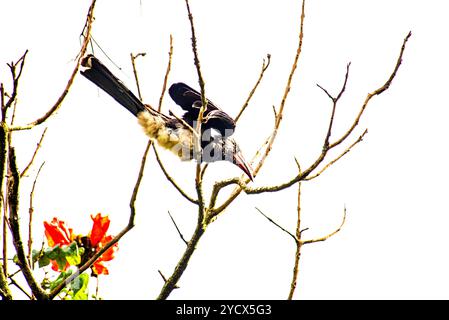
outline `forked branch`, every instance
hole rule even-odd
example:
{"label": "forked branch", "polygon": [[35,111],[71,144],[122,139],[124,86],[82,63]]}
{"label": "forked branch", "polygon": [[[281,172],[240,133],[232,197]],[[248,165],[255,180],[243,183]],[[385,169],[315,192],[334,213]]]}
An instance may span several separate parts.
{"label": "forked branch", "polygon": [[[401,64],[407,41],[411,37],[411,32],[404,39],[397,61],[393,70],[385,84],[367,95],[367,97],[362,105],[360,110],[353,123],[343,136],[334,142],[328,142],[328,147],[322,149],[322,150],[316,159],[309,167],[286,182],[270,186],[255,187],[253,188],[247,185],[248,181],[244,181],[238,178],[234,178],[218,182],[214,185],[213,194],[217,196],[223,188],[234,184],[239,186],[226,201],[219,207],[210,208],[211,212],[218,214],[224,210],[243,189],[246,194],[259,194],[267,192],[277,192],[288,188],[301,181],[307,180],[311,174],[313,178],[313,173],[327,156],[329,150],[337,146],[346,140],[357,126],[361,117],[366,109],[372,97],[380,94],[388,89],[394,79]],[[366,132],[364,132],[358,139],[345,150],[342,154],[325,166],[326,170],[331,165],[348,153],[351,148],[361,141]],[[333,121],[332,119],[323,143],[324,147],[329,139]],[[216,203],[211,200],[212,205]],[[266,148],[270,150],[270,145]],[[345,76],[345,84],[347,80]],[[263,163],[263,159],[259,163]],[[332,96],[328,94],[332,99]]]}
{"label": "forked branch", "polygon": [[404,39],[401,47],[400,52],[393,71],[390,75],[387,81],[382,86],[370,93],[368,93],[366,98],[359,112],[350,128],[343,134],[341,138],[330,144],[330,148],[334,147],[346,140],[346,139],[353,131],[357,126],[367,106],[370,101],[374,96],[379,95],[388,89],[396,76],[398,70],[402,62],[403,56],[406,46],[407,42],[412,34],[410,31]]}

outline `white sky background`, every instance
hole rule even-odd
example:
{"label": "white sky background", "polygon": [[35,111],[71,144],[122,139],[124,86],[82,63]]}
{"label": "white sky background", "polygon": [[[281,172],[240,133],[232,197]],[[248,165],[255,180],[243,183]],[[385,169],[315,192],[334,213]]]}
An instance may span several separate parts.
{"label": "white sky background", "polygon": [[[327,241],[303,247],[296,299],[398,298],[449,299],[448,213],[447,186],[448,177],[447,124],[449,117],[447,97],[449,6],[447,1],[356,1],[309,0],[306,5],[305,33],[303,51],[274,149],[254,185],[281,183],[296,174],[295,155],[306,168],[320,152],[331,108],[330,100],[314,84],[319,83],[334,94],[341,88],[347,61],[352,63],[347,89],[337,110],[334,137],[344,132],[358,111],[367,93],[381,86],[393,70],[403,39],[410,29],[413,33],[406,50],[403,63],[390,89],[372,100],[350,143],[368,127],[369,132],[362,143],[319,178],[303,185],[302,226],[308,228],[303,237],[318,237],[333,231],[340,223],[345,203],[347,208],[347,219],[342,231]],[[63,219],[77,231],[87,233],[91,226],[90,214],[101,212],[111,216],[111,233],[116,233],[127,224],[129,213],[129,201],[147,139],[131,114],[79,75],[60,111],[50,122],[45,143],[22,189],[22,229],[27,225],[29,187],[41,162],[46,161],[35,194],[35,242],[40,243],[43,221],[56,216]],[[262,61],[268,52],[272,55],[271,65],[235,133],[246,157],[250,159],[272,128],[272,105],[279,105],[296,48],[301,1],[191,1],[191,5],[196,25],[199,53],[208,97],[232,116],[236,115],[258,77]],[[179,284],[181,288],[170,294],[172,299],[284,299],[288,295],[295,248],[291,238],[264,219],[253,207],[257,207],[294,233],[296,210],[296,187],[280,193],[241,197],[208,228]],[[3,1],[0,8],[2,39],[0,50],[0,80],[10,86],[7,63],[20,57],[25,49],[30,49],[21,82],[16,124],[26,123],[45,113],[64,89],[80,44],[79,37],[90,1]],[[129,53],[146,52],[148,56],[137,60],[144,101],[154,105],[158,102],[168,57],[169,35],[174,37],[174,53],[169,83],[182,81],[198,88],[190,40],[190,30],[184,1],[99,1],[95,11],[94,38],[122,70],[116,69],[97,47],[94,53],[136,93]],[[169,276],[185,248],[166,212],[171,212],[186,237],[190,236],[196,221],[196,208],[179,196],[164,178],[151,153],[137,202],[136,227],[122,239],[116,259],[110,263],[110,275],[101,278],[100,294],[106,299],[153,299],[163,285],[157,269]],[[189,193],[194,195],[194,163],[181,163],[167,151],[162,156],[169,170]],[[14,140],[21,167],[26,165],[44,128],[39,127],[30,132],[15,133]],[[224,162],[211,165],[207,173],[205,189],[215,180],[241,174],[235,166]],[[181,111],[166,95],[163,110]]]}

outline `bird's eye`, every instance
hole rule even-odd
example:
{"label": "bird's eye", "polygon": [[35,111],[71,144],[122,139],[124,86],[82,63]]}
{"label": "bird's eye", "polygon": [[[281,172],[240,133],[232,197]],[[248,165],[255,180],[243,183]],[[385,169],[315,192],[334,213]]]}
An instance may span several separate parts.
{"label": "bird's eye", "polygon": [[202,105],[202,102],[200,101],[195,101],[192,106],[194,108],[200,109]]}

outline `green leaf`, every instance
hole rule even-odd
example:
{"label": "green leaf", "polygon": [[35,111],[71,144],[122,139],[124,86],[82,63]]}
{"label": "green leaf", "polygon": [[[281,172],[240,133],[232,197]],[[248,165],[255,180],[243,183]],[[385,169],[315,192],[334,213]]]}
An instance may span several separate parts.
{"label": "green leaf", "polygon": [[88,291],[89,275],[85,273],[83,273],[78,277],[71,282],[70,286],[73,291],[72,299],[75,300],[87,300],[88,298]]}
{"label": "green leaf", "polygon": [[62,249],[65,256],[65,258],[70,265],[74,265],[75,266],[80,264],[81,262],[81,255],[80,251],[76,242],[73,242],[73,243],[68,246],[67,246]]}
{"label": "green leaf", "polygon": [[42,252],[41,251],[41,250],[32,249],[32,260],[33,262],[37,262],[39,259]]}
{"label": "green leaf", "polygon": [[45,267],[46,266],[50,264],[50,260],[48,256],[44,254],[39,258],[38,263],[39,268]]}
{"label": "green leaf", "polygon": [[49,248],[45,250],[45,254],[47,255],[49,259],[54,260],[55,260],[61,255],[62,251],[59,245],[54,246],[56,247]]}
{"label": "green leaf", "polygon": [[50,284],[50,290],[52,290],[65,280],[68,277],[72,274],[72,270],[68,270],[67,272],[61,272],[57,278],[53,281]]}

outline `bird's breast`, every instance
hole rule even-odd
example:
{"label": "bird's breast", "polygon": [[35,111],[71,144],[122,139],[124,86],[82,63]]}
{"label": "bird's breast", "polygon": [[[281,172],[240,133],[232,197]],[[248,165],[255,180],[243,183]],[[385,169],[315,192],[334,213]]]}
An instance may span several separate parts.
{"label": "bird's breast", "polygon": [[183,126],[168,126],[165,120],[161,117],[151,114],[147,110],[139,113],[137,117],[139,123],[148,137],[157,142],[162,147],[171,151],[184,161],[191,160],[193,157],[193,135],[191,131]]}

